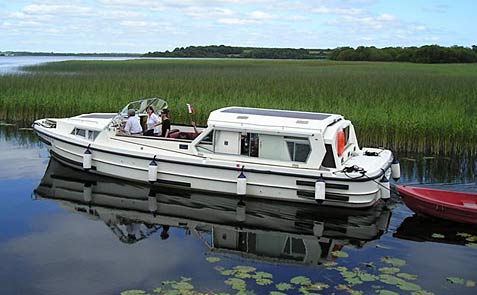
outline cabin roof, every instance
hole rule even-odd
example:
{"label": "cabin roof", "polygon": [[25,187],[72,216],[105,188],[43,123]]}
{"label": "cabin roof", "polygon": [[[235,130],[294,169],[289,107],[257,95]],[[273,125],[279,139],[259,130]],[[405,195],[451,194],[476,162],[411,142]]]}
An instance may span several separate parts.
{"label": "cabin roof", "polygon": [[92,113],[88,114],[84,114],[72,117],[59,120],[57,121],[62,121],[69,124],[73,125],[78,128],[82,128],[90,130],[95,130],[99,131],[103,129],[108,126],[112,118],[118,114],[115,113]]}
{"label": "cabin roof", "polygon": [[219,109],[212,112],[209,117],[208,122],[209,125],[214,125],[218,127],[233,127],[241,129],[245,128],[258,130],[274,128],[278,131],[288,130],[290,131],[294,130],[322,131],[329,125],[343,118],[341,115],[322,113],[318,113],[295,111],[238,107],[233,106]]}

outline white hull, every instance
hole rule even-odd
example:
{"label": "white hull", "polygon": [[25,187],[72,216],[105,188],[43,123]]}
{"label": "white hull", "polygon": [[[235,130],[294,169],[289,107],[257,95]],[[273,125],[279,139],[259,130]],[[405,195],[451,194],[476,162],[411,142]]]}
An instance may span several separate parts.
{"label": "white hull", "polygon": [[[135,181],[148,183],[148,166],[155,155],[158,166],[157,182],[194,190],[218,192],[235,195],[237,191],[237,178],[241,170],[234,161],[221,161],[193,155],[167,151],[161,155],[162,149],[148,148],[139,149],[138,144],[123,142],[117,143],[112,136],[89,147],[93,155],[92,166],[89,172]],[[244,172],[247,178],[247,197],[251,197],[317,204],[314,198],[315,182],[320,172],[307,169],[288,169],[277,167],[261,165],[245,164]],[[351,180],[347,177],[324,177],[327,184],[325,199],[321,205],[352,207],[366,207],[371,206],[380,199],[382,189],[378,182],[384,172],[369,176],[365,179]],[[35,129],[43,142],[47,143],[51,155],[69,166],[82,169],[83,155],[89,144],[73,141],[36,124]],[[384,169],[388,170],[393,157],[389,157]],[[128,155],[130,150],[137,151],[134,155]]]}

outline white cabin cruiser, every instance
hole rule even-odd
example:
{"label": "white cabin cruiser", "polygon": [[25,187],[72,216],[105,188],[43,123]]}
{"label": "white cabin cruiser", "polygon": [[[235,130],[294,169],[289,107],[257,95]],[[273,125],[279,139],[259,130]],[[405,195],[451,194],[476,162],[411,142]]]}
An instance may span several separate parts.
{"label": "white cabin cruiser", "polygon": [[136,135],[125,135],[119,131],[128,109],[134,109],[144,127],[147,106],[152,105],[157,110],[167,107],[167,103],[158,97],[129,103],[119,114],[95,113],[60,119],[39,119],[33,125],[35,131],[48,148],[52,157],[67,165],[99,174],[142,182],[153,182],[201,191],[210,191],[268,199],[350,207],[365,207],[373,205],[380,199],[390,198],[389,179],[392,171],[393,178],[399,178],[399,165],[389,150],[374,148],[360,148],[351,122],[340,115],[330,114],[237,107],[227,107],[210,112],[207,127],[199,128],[183,125],[172,125],[171,138]]}

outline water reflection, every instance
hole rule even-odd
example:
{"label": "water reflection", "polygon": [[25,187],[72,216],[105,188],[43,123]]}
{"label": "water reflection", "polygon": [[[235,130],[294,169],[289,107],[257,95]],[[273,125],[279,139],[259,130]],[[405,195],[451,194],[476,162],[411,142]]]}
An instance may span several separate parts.
{"label": "water reflection", "polygon": [[405,218],[397,229],[393,236],[398,238],[418,242],[431,242],[467,246],[472,246],[475,242],[473,236],[477,237],[477,227],[470,225],[461,224],[425,216],[415,214],[415,215]]}
{"label": "water reflection", "polygon": [[163,239],[167,239],[169,228],[179,228],[201,241],[207,250],[227,254],[231,254],[255,260],[313,265],[330,258],[331,252],[341,249],[344,245],[362,247],[366,242],[379,238],[387,229],[391,215],[390,210],[383,204],[367,210],[359,210],[319,207],[255,200],[238,200],[233,197],[185,192],[159,186],[142,185],[104,177],[99,177],[67,167],[52,159],[40,184],[35,191],[36,199],[52,199],[68,210],[105,223],[122,243],[135,243],[152,235],[158,235]]}
{"label": "water reflection", "polygon": [[397,156],[401,163],[401,173],[402,177],[400,182],[405,183],[417,183],[421,184],[444,183],[477,183],[477,155],[428,155],[412,153],[398,153]]}

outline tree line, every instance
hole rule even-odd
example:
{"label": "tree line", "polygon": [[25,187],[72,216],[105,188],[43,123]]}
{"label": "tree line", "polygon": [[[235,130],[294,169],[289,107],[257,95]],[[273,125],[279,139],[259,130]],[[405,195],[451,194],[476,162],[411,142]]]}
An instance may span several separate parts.
{"label": "tree line", "polygon": [[371,61],[394,62],[433,63],[470,63],[477,62],[477,46],[467,47],[459,46],[445,47],[437,45],[427,45],[419,47],[389,47],[381,48],[360,46],[355,49],[350,47],[340,47],[333,49],[318,49],[270,48],[240,47],[220,45],[212,45],[208,46],[200,46],[178,47],[171,51],[167,51],[161,52],[157,51],[144,54],[145,57],[170,57],[193,58],[242,58],[275,59],[328,59],[342,61]]}
{"label": "tree line", "polygon": [[477,62],[477,46],[473,44],[472,48],[460,46],[444,47],[436,45],[425,45],[427,46],[415,47],[388,47],[380,49],[372,46],[368,47],[361,46],[354,49],[350,47],[340,47],[332,50],[328,59],[342,61],[373,61],[396,62],[432,63],[470,63]]}
{"label": "tree line", "polygon": [[329,49],[312,49],[274,48],[237,47],[233,46],[218,45],[211,45],[209,46],[193,46],[176,48],[172,51],[157,52],[148,52],[143,56],[150,57],[172,57],[195,58],[253,58],[276,59],[322,59],[326,58],[330,51]]}

